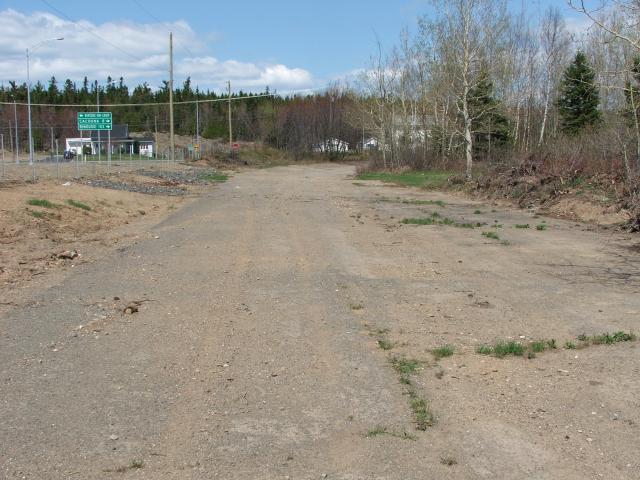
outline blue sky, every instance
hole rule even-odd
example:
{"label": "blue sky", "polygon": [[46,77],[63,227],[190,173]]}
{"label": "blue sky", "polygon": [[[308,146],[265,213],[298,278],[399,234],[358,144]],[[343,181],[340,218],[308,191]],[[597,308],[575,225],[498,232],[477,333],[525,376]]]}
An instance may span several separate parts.
{"label": "blue sky", "polygon": [[[86,0],[1,0],[0,5],[0,55],[6,58],[0,62],[0,82],[24,77],[21,56],[30,43],[61,32],[67,38],[58,45],[47,44],[34,54],[34,77],[44,81],[54,74],[61,78],[71,77],[74,81],[86,74],[90,77],[111,75],[116,78],[123,74],[130,85],[147,78],[152,85],[165,77],[164,70],[167,30],[174,29],[176,37],[177,83],[190,74],[195,82],[206,88],[221,89],[225,76],[244,89],[262,90],[261,82],[272,82],[271,87],[285,90],[318,87],[367,66],[377,35],[386,47],[397,41],[401,27],[415,27],[417,17],[430,11],[429,0],[283,0],[238,2],[131,0],[90,1]],[[541,12],[549,3],[554,3],[571,15],[564,0],[540,0],[524,3],[531,12]],[[522,2],[511,0],[514,8]]]}

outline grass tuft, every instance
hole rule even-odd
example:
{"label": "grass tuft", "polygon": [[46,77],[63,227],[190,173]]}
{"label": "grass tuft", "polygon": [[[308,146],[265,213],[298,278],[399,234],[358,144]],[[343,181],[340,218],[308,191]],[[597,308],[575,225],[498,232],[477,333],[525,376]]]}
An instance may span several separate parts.
{"label": "grass tuft", "polygon": [[408,359],[405,357],[400,357],[394,356],[389,360],[392,366],[396,371],[402,375],[407,375],[415,373],[415,372],[420,365],[420,361],[413,359]]}
{"label": "grass tuft", "polygon": [[40,207],[54,209],[52,208],[57,208],[59,207],[55,204],[45,199],[29,199],[28,201],[27,199],[27,204],[32,206],[36,206]]}
{"label": "grass tuft", "polygon": [[540,224],[536,226],[536,230],[539,231],[543,231],[547,230],[547,225],[545,224]]}
{"label": "grass tuft", "polygon": [[500,239],[499,235],[495,232],[490,231],[488,232],[482,232],[482,235],[488,239],[497,240],[499,241]]}
{"label": "grass tuft", "polygon": [[206,174],[199,177],[202,180],[212,182],[222,183],[227,181],[229,177],[228,176],[228,175],[217,173],[209,173],[211,174]]}
{"label": "grass tuft", "polygon": [[394,348],[394,344],[390,341],[386,339],[380,339],[377,341],[379,348],[386,351],[390,350]]}
{"label": "grass tuft", "polygon": [[357,178],[359,180],[376,180],[403,186],[427,188],[437,188],[445,186],[448,182],[448,179],[455,173],[443,171],[412,171],[408,172],[397,173],[385,172],[372,172],[360,174]]}
{"label": "grass tuft", "polygon": [[499,358],[502,358],[508,355],[518,356],[522,356],[524,352],[524,348],[522,344],[518,342],[511,341],[507,342],[503,341],[499,341],[494,344],[492,351],[494,355]]}
{"label": "grass tuft", "polygon": [[516,224],[515,227],[517,229],[528,229],[530,228],[530,224]]}
{"label": "grass tuft", "polygon": [[73,207],[81,209],[86,211],[90,211],[92,210],[90,206],[81,202],[76,201],[72,199],[67,199],[67,204]]}
{"label": "grass tuft", "polygon": [[438,359],[439,359],[452,356],[454,353],[454,347],[450,345],[445,345],[443,346],[442,346],[432,350],[431,352],[437,360]]}

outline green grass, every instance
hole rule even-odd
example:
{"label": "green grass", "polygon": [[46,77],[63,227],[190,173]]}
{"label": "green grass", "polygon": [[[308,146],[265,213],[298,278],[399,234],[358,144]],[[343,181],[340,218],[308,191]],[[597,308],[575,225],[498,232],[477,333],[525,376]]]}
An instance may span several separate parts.
{"label": "green grass", "polygon": [[490,355],[493,353],[493,349],[488,345],[479,345],[476,349],[476,353],[484,355]]}
{"label": "green grass", "polygon": [[199,178],[206,181],[220,183],[225,182],[229,179],[228,175],[217,173],[211,173],[209,174],[201,175]]}
{"label": "green grass", "polygon": [[437,360],[438,359],[439,359],[452,356],[454,353],[454,347],[450,345],[445,345],[443,346],[442,346],[432,350],[431,352]]}
{"label": "green grass", "polygon": [[477,215],[479,215],[483,213],[481,210],[475,210],[473,213]]}
{"label": "green grass", "polygon": [[40,219],[42,219],[46,217],[46,213],[45,212],[37,211],[32,211],[28,212],[34,217]]}
{"label": "green grass", "polygon": [[443,201],[439,200],[403,200],[402,202],[403,204],[418,205],[435,205],[441,207],[445,207],[446,205],[447,204]]}
{"label": "green grass", "polygon": [[595,335],[589,338],[590,343],[597,345],[602,344],[611,345],[617,343],[630,341],[634,341],[637,337],[632,333],[628,333],[621,331],[611,334],[607,333],[599,335]]}
{"label": "green grass", "polygon": [[480,222],[475,224],[471,223],[462,223],[446,217],[442,218],[440,214],[436,212],[433,212],[430,217],[422,218],[406,218],[400,221],[402,224],[409,225],[438,225],[451,226],[457,228],[461,228],[472,229],[477,226],[481,226]]}
{"label": "green grass", "polygon": [[530,344],[530,348],[532,352],[537,353],[543,352],[546,348],[546,342],[544,341],[535,341]]}
{"label": "green grass", "polygon": [[27,204],[32,206],[36,206],[40,207],[53,209],[54,208],[58,208],[58,205],[55,204],[45,199],[29,199],[28,201],[27,199]]}
{"label": "green grass", "polygon": [[547,225],[545,224],[540,224],[536,226],[536,230],[539,231],[543,231],[547,230]]}
{"label": "green grass", "polygon": [[406,218],[401,221],[402,224],[409,225],[429,225],[440,224],[440,222],[431,217],[427,218]]}
{"label": "green grass", "polygon": [[499,358],[503,358],[509,355],[518,356],[522,356],[524,352],[524,348],[522,344],[518,342],[512,341],[507,342],[503,341],[499,341],[494,344],[492,349],[493,355]]}
{"label": "green grass", "polygon": [[386,351],[393,349],[394,345],[392,342],[386,339],[380,339],[377,341],[379,348]]}
{"label": "green grass", "polygon": [[396,173],[384,172],[377,172],[363,173],[356,178],[359,180],[376,180],[403,186],[426,188],[437,188],[445,186],[449,179],[455,173],[444,171],[413,171],[411,172]]}
{"label": "green grass", "polygon": [[482,235],[488,239],[497,240],[499,241],[500,239],[499,235],[495,232],[490,231],[488,232],[482,232]]}
{"label": "green grass", "polygon": [[87,211],[92,211],[91,207],[81,202],[76,201],[72,199],[67,199],[67,204],[73,207],[81,209]]}
{"label": "green grass", "polygon": [[357,311],[364,309],[364,306],[360,304],[351,304],[350,307],[352,310]]}
{"label": "green grass", "polygon": [[410,406],[413,411],[417,429],[423,431],[434,424],[434,418],[429,408],[429,406],[426,400],[417,396],[416,392],[410,392],[411,401],[410,402]]}
{"label": "green grass", "polygon": [[530,224],[516,224],[515,227],[517,229],[528,229],[530,228]]}
{"label": "green grass", "polygon": [[400,357],[394,356],[389,360],[393,368],[399,373],[403,375],[407,375],[415,373],[415,372],[420,365],[420,361],[413,359],[408,359],[404,357]]}
{"label": "green grass", "polygon": [[574,342],[570,341],[566,341],[564,345],[565,347],[565,349],[567,349],[571,350],[576,349],[576,346]]}
{"label": "green grass", "polygon": [[384,426],[379,425],[374,428],[368,431],[366,435],[367,438],[374,438],[378,436],[388,435],[397,438],[408,440],[417,440],[416,436],[410,434],[403,429],[402,431],[398,432],[394,430],[390,430]]}

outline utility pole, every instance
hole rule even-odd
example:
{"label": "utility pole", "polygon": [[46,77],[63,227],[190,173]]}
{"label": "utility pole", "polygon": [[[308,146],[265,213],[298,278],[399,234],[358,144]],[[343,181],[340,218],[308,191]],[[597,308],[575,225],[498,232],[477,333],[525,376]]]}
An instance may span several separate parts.
{"label": "utility pole", "polygon": [[170,157],[172,162],[175,162],[175,148],[174,125],[174,116],[173,93],[174,86],[173,85],[173,36],[172,31],[169,36],[169,72],[170,76],[169,81],[169,97],[170,135]]}
{"label": "utility pole", "polygon": [[231,158],[233,158],[233,143],[232,126],[232,122],[231,99],[231,83],[232,82],[228,81],[228,112],[229,134],[229,148]]}
{"label": "utility pole", "polygon": [[[99,85],[97,79],[95,83],[96,87],[96,95],[97,95],[96,99],[97,112],[100,112],[100,98]],[[101,134],[100,130],[97,131],[98,147],[98,162],[100,165],[101,161]]]}
{"label": "utility pole", "polygon": [[14,97],[14,106],[15,138],[15,160],[16,164],[19,164],[19,143],[18,130],[17,110],[16,101]]}
{"label": "utility pole", "polygon": [[157,115],[154,116],[155,134],[155,143],[153,153],[155,157],[157,161],[158,155],[157,154],[159,150],[158,141],[158,132],[157,119]]}
{"label": "utility pole", "polygon": [[199,128],[200,124],[199,115],[199,103],[196,97],[196,147],[195,145],[196,153],[196,160],[200,160],[200,133]]}

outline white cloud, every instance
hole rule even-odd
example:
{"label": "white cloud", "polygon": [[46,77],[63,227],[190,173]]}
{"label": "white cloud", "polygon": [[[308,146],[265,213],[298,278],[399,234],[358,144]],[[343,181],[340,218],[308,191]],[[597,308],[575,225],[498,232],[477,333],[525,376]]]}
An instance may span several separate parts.
{"label": "white cloud", "polygon": [[26,81],[26,67],[25,50],[42,40],[60,36],[66,37],[62,42],[47,42],[31,53],[31,72],[32,82],[39,80],[46,83],[53,75],[61,82],[68,78],[80,82],[86,76],[104,82],[108,76],[116,79],[122,76],[130,86],[146,81],[153,87],[159,86],[163,80],[168,78],[168,32],[173,30],[176,55],[174,62],[176,86],[190,75],[193,84],[203,89],[222,89],[229,79],[236,88],[260,90],[267,86],[273,89],[290,89],[313,87],[314,79],[308,70],[269,63],[252,63],[233,60],[219,60],[206,54],[206,45],[185,21],[157,24],[134,23],[125,21],[96,24],[86,20],[72,22],[49,13],[39,12],[28,14],[9,9],[0,12],[0,83],[15,80],[21,83]]}

